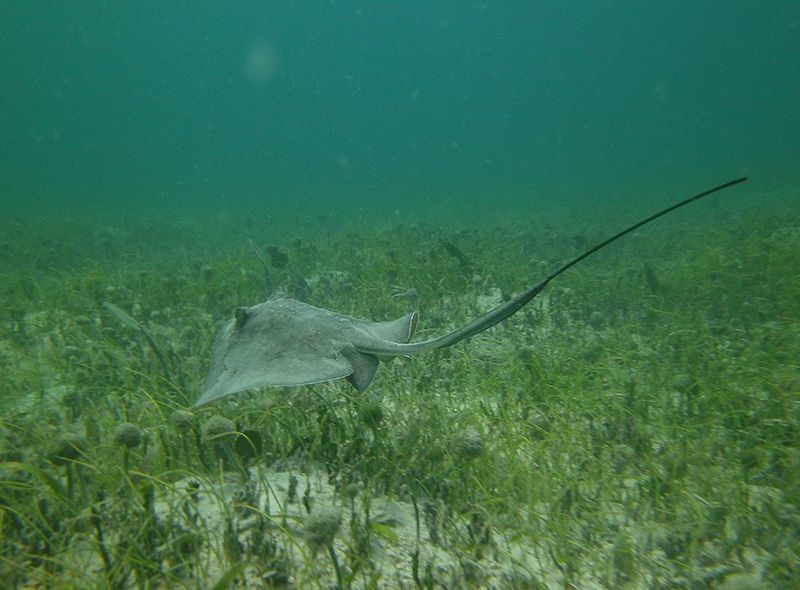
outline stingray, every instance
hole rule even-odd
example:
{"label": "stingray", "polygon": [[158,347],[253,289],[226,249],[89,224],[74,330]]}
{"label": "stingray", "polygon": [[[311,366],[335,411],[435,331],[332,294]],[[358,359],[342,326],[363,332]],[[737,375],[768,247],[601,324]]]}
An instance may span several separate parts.
{"label": "stingray", "polygon": [[360,392],[365,390],[373,380],[381,361],[388,361],[398,356],[423,353],[450,346],[476,335],[509,318],[543,291],[550,282],[593,254],[626,235],[658,218],[705,197],[743,182],[747,178],[738,178],[683,200],[636,223],[590,248],[553,271],[537,284],[523,291],[511,299],[454,331],[426,341],[411,342],[418,323],[418,313],[413,312],[393,321],[375,322],[354,318],[288,298],[273,298],[251,307],[240,307],[235,310],[234,317],[222,326],[215,339],[207,382],[196,406],[205,405],[224,397],[256,388],[310,385],[345,378]]}

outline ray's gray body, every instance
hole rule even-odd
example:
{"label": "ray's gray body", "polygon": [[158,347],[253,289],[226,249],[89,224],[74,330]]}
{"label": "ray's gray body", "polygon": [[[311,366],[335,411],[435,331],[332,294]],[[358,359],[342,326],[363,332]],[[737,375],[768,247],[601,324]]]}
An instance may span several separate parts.
{"label": "ray's gray body", "polygon": [[508,318],[539,294],[553,279],[597,251],[638,228],[685,205],[746,180],[740,178],[710,189],[656,213],[601,242],[557,269],[540,282],[510,300],[464,326],[440,337],[416,343],[410,343],[417,325],[418,314],[413,312],[394,321],[378,322],[356,319],[290,299],[275,298],[248,308],[238,308],[234,317],[221,328],[214,343],[210,369],[205,388],[196,405],[204,405],[226,396],[264,386],[299,386],[346,378],[359,391],[365,390],[372,380],[381,361],[387,361],[397,356],[421,353],[449,346],[473,336]]}
{"label": "ray's gray body", "polygon": [[286,298],[275,298],[248,308],[238,308],[235,317],[223,326],[216,337],[206,387],[196,405],[202,405],[231,394],[262,386],[287,386],[308,385],[345,377],[360,391],[366,389],[377,370],[380,360],[389,360],[398,353],[388,352],[388,347],[398,342],[408,342],[415,330],[417,314],[411,313],[394,321],[374,322],[356,319]]}

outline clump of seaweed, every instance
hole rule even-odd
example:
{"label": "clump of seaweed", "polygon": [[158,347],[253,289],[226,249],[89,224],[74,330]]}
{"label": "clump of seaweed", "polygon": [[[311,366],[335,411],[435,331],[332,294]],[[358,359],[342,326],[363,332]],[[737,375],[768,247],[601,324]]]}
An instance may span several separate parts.
{"label": "clump of seaweed", "polygon": [[126,474],[129,472],[129,452],[133,449],[139,447],[142,443],[144,435],[141,429],[138,425],[128,422],[123,422],[116,427],[113,433],[112,439],[115,445],[122,448],[123,456],[123,469]]}
{"label": "clump of seaweed", "polygon": [[452,438],[451,443],[454,455],[465,460],[470,461],[476,459],[482,455],[484,451],[484,446],[483,439],[478,431],[474,428],[470,427],[456,433]]}
{"label": "clump of seaweed", "polygon": [[318,507],[305,518],[304,527],[304,534],[306,541],[315,553],[323,547],[327,550],[335,571],[338,587],[343,587],[342,573],[333,543],[335,537],[341,525],[341,514],[334,506]]}

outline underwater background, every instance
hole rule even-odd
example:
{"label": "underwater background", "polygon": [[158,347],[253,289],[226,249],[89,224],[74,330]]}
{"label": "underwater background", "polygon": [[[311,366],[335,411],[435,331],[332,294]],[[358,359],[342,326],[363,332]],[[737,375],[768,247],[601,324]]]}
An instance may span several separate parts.
{"label": "underwater background", "polygon": [[744,173],[770,189],[796,185],[800,139],[800,52],[797,2],[658,3],[612,2],[462,2],[413,3],[328,2],[146,3],[135,8],[117,3],[71,2],[45,8],[33,2],[6,2],[0,31],[2,94],[0,169],[4,210],[186,214],[225,211],[238,217],[269,216],[279,223],[314,225],[321,214],[341,223],[427,216],[440,221],[560,207],[569,210],[612,197],[633,200],[667,197]]}
{"label": "underwater background", "polygon": [[[10,2],[0,10],[0,586],[7,588],[333,588],[798,588],[800,578],[800,2],[358,2]],[[383,364],[369,390],[359,395],[345,382],[255,391],[194,409],[207,374],[214,335],[235,309],[281,294],[350,316],[381,321],[420,311],[419,340],[443,334],[494,308],[606,237],[681,199],[742,175],[750,180],[644,227],[561,276],[529,305],[499,326],[449,349]]]}

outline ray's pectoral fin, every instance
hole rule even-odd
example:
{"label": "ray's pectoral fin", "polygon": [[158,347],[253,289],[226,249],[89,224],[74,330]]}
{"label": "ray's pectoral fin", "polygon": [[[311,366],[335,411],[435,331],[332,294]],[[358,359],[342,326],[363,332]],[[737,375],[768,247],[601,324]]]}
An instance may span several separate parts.
{"label": "ray's pectoral fin", "polygon": [[351,374],[346,378],[359,393],[367,389],[376,374],[380,361],[376,356],[359,352],[355,348],[349,347],[341,352],[350,363],[353,370]]}

